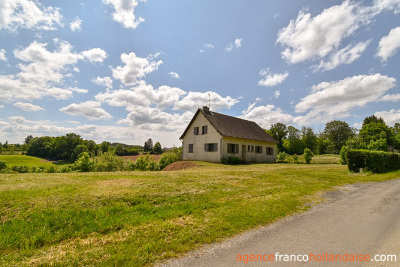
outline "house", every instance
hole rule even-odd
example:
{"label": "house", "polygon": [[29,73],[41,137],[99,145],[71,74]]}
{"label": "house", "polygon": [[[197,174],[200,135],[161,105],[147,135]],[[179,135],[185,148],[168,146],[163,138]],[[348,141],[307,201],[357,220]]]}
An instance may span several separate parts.
{"label": "house", "polygon": [[227,158],[231,156],[240,158],[246,162],[266,162],[271,163],[275,162],[276,156],[276,145],[278,142],[264,131],[261,127],[254,122],[210,111],[208,107],[203,107],[198,109],[184,132],[180,138],[182,142],[183,152],[183,160],[195,160],[213,162],[220,162],[221,158]]}

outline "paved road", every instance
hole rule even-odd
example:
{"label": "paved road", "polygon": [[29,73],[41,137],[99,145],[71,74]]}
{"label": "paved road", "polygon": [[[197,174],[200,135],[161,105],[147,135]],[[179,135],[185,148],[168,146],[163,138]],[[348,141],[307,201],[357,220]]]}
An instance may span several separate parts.
{"label": "paved road", "polygon": [[[349,185],[338,191],[330,192],[325,195],[330,201],[318,205],[306,212],[280,221],[269,226],[260,228],[235,237],[224,242],[209,246],[199,251],[192,252],[187,256],[177,260],[166,262],[163,266],[248,266],[288,265],[295,266],[400,266],[400,178],[389,182]],[[285,254],[292,255],[307,255],[311,259],[310,253],[317,258],[324,253],[344,255],[345,254],[369,254],[372,258],[377,254],[385,254],[396,255],[397,262],[379,262],[375,261],[365,262],[283,262]],[[278,253],[282,256],[280,262],[263,261],[250,261],[246,264],[236,261],[238,255],[274,255]]]}

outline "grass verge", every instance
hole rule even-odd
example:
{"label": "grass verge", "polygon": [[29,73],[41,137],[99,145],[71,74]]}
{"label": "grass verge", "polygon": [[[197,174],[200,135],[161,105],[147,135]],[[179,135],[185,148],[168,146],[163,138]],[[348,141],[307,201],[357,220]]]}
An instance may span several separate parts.
{"label": "grass verge", "polygon": [[400,177],[400,172],[395,172],[377,175],[363,174],[349,174],[346,166],[329,164],[325,165],[287,164],[263,164],[228,166],[218,164],[200,163],[199,167],[189,170],[173,172],[90,173],[48,174],[0,174],[0,265],[72,265],[107,266],[114,265],[145,266],[187,252],[204,244],[211,243],[261,225],[265,225],[285,216],[308,209],[311,203],[321,201],[317,193],[323,190],[330,190],[337,186],[350,183],[388,180]]}

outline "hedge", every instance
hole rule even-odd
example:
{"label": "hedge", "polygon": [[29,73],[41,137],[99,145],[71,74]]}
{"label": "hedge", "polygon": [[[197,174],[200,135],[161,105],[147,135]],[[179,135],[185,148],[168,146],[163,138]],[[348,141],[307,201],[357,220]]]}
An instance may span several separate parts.
{"label": "hedge", "polygon": [[396,153],[391,153],[379,151],[359,150],[348,150],[346,156],[347,162],[349,170],[353,172],[359,172],[361,167],[365,170],[370,171],[374,173],[381,173],[391,171],[400,170],[400,154]]}

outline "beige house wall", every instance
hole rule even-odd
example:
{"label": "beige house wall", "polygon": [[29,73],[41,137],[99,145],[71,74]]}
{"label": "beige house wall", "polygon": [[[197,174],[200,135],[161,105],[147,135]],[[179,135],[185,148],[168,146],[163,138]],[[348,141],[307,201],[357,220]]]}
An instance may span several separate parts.
{"label": "beige house wall", "polygon": [[[231,156],[240,158],[246,162],[272,163],[276,162],[276,144],[267,142],[259,141],[244,139],[228,137],[224,137],[222,140],[222,157],[227,158]],[[238,153],[228,153],[228,144],[235,144],[239,145],[239,149]],[[262,153],[256,153],[256,152],[255,146],[262,146]],[[267,155],[268,147],[273,148],[273,155]],[[255,148],[252,150],[248,151],[248,146]]]}
{"label": "beige house wall", "polygon": [[[190,126],[190,127],[183,138],[183,160],[189,160],[215,162],[220,162],[221,156],[221,143],[222,137],[204,116],[203,114],[199,112],[195,119]],[[216,152],[208,152],[204,150],[204,143],[217,143],[218,148]],[[207,134],[202,135],[202,126],[208,126]],[[199,135],[194,135],[194,127],[199,127]],[[189,144],[193,144],[193,153],[189,153]]]}

